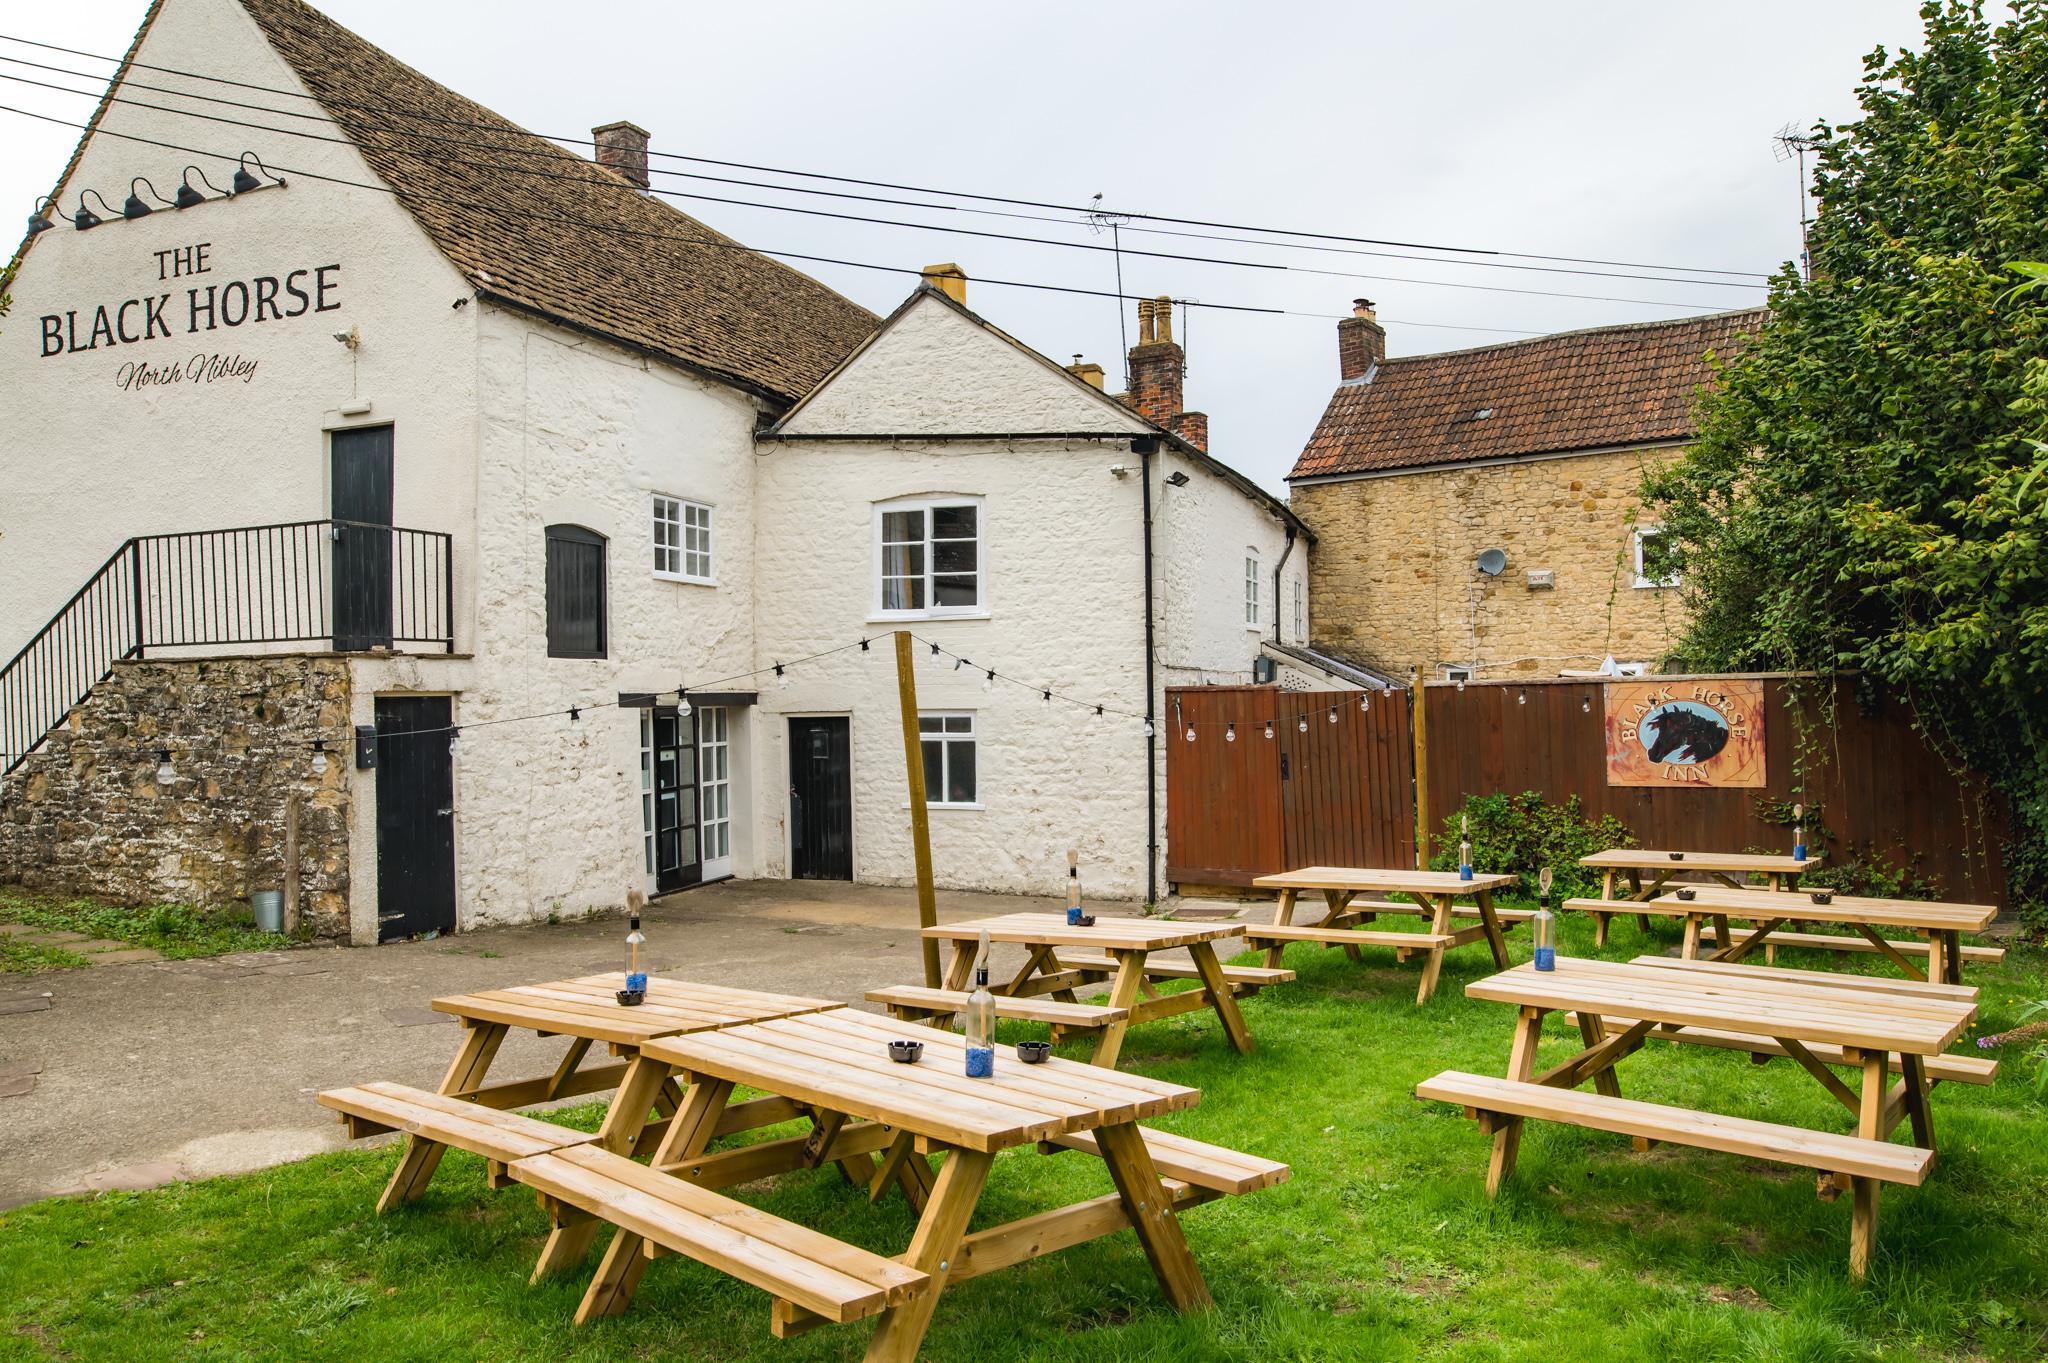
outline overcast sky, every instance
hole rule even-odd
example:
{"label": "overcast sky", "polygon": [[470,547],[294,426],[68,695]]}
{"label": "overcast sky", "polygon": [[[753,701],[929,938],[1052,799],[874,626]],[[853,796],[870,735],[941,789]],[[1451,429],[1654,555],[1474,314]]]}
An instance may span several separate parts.
{"label": "overcast sky", "polygon": [[[537,132],[571,135],[622,117],[652,130],[654,150],[1078,206],[1095,196],[1121,210],[1406,242],[1720,270],[1770,272],[1798,250],[1798,176],[1774,157],[1772,134],[1783,125],[1852,118],[1864,53],[1917,41],[1917,0],[1726,0],[1714,5],[1468,3],[1431,6],[1355,0],[1311,4],[1114,3],[972,6],[900,1],[726,5],[540,0],[326,0],[333,17],[438,80]],[[1123,230],[1125,247],[1288,264],[1288,273],[1124,255],[1124,291],[1319,314],[1283,317],[1195,309],[1188,331],[1188,406],[1211,414],[1212,451],[1277,490],[1337,379],[1334,321],[1359,294],[1376,299],[1394,355],[1462,348],[1543,332],[1754,305],[1763,291],[1693,274],[1684,283],[1536,272],[1146,234]],[[971,276],[1113,290],[1116,264],[1109,254],[679,200],[678,206],[750,244],[899,267],[958,260]],[[1064,364],[1077,352],[1121,376],[1118,311],[1111,299],[971,284],[970,306]],[[9,5],[0,32],[117,58],[138,26],[146,0],[73,0],[64,6]],[[1058,223],[824,200],[657,176],[665,187],[1107,245],[1068,212],[1026,207]],[[0,112],[0,198],[17,224],[60,170],[76,134]],[[915,284],[907,275],[804,265],[865,306],[886,313]],[[83,121],[91,101],[0,80],[0,102]],[[0,55],[111,70],[0,41]],[[1599,300],[1485,292],[1441,283],[1602,295]],[[1389,276],[1368,280],[1308,274],[1307,269]],[[747,176],[680,161],[668,168]],[[44,75],[0,62],[0,74]]]}

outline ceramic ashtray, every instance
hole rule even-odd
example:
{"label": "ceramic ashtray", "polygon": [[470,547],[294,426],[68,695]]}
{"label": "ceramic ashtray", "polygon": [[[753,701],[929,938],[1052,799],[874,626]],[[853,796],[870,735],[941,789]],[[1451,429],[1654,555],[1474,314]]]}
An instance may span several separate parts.
{"label": "ceramic ashtray", "polygon": [[1042,1064],[1050,1055],[1051,1047],[1049,1042],[1035,1040],[1018,1043],[1015,1048],[1018,1059],[1027,1064]]}
{"label": "ceramic ashtray", "polygon": [[1811,902],[1817,905],[1826,905],[1832,902],[1833,890],[1822,889],[1810,891]]}
{"label": "ceramic ashtray", "polygon": [[1683,888],[1676,891],[1677,897],[1682,901],[1690,902],[1694,900],[1696,893],[1695,889]]}
{"label": "ceramic ashtray", "polygon": [[924,1043],[912,1040],[893,1040],[887,1043],[888,1052],[892,1060],[898,1063],[909,1064],[914,1063],[919,1059],[924,1048]]}
{"label": "ceramic ashtray", "polygon": [[630,990],[622,989],[615,992],[618,1002],[623,1006],[638,1006],[645,1002],[646,990]]}
{"label": "ceramic ashtray", "polygon": [[1077,920],[1078,925],[1084,927],[1093,926],[1097,920],[1094,914],[1083,914]]}
{"label": "ceramic ashtray", "polygon": [[1683,861],[1686,854],[1682,851],[1673,851],[1668,853],[1669,859],[1673,861]]}

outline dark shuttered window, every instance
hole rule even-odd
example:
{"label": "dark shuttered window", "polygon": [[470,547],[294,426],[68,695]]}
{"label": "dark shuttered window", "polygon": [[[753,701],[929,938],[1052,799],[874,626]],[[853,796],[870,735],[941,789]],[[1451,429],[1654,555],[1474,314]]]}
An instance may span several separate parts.
{"label": "dark shuttered window", "polygon": [[576,525],[554,525],[546,528],[546,619],[549,656],[567,658],[602,658],[606,656],[606,538]]}

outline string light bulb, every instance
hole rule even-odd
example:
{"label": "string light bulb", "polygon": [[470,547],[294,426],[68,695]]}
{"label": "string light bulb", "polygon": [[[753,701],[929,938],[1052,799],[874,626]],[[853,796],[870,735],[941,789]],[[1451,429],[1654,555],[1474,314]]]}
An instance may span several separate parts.
{"label": "string light bulb", "polygon": [[1338,708],[1333,704],[1328,711],[1328,722],[1335,725],[1339,719]]}
{"label": "string light bulb", "polygon": [[569,720],[573,723],[580,721],[580,707],[572,706],[567,713]]}
{"label": "string light bulb", "polygon": [[460,726],[452,726],[449,731],[449,739],[448,748],[450,755],[454,756],[457,752],[461,731]]}
{"label": "string light bulb", "polygon": [[1148,718],[1144,723],[1143,729],[1144,735],[1149,739],[1156,736],[1156,728],[1153,722]]}
{"label": "string light bulb", "polygon": [[167,787],[175,783],[177,777],[169,749],[158,749],[159,762],[156,771],[156,779],[159,785]]}
{"label": "string light bulb", "polygon": [[[689,701],[685,690],[679,689],[678,694],[677,715],[678,719],[689,719],[693,712],[693,707]],[[781,674],[779,665],[776,673]]]}
{"label": "string light bulb", "polygon": [[1273,739],[1275,735],[1274,725],[1271,720],[1267,720],[1264,726],[1264,737],[1269,740]]}
{"label": "string light bulb", "polygon": [[1189,724],[1185,732],[1185,740],[1190,743],[1196,741],[1196,730],[1194,724]]}
{"label": "string light bulb", "polygon": [[773,664],[773,672],[778,688],[786,689],[789,684],[786,670],[783,664],[779,663]]}
{"label": "string light bulb", "polygon": [[954,671],[959,671],[968,664],[968,660],[963,657],[956,657],[954,663]]}
{"label": "string light bulb", "polygon": [[1234,722],[1227,723],[1225,738],[1226,742],[1234,743],[1236,740],[1235,727]]}
{"label": "string light bulb", "polygon": [[1462,676],[1455,679],[1455,690],[1461,694],[1466,688],[1466,679]]}
{"label": "string light bulb", "polygon": [[328,768],[329,762],[325,740],[315,740],[312,745],[311,772],[316,777],[324,776]]}
{"label": "string light bulb", "polygon": [[985,694],[992,693],[996,674],[993,669],[988,669],[982,682],[982,689]]}
{"label": "string light bulb", "polygon": [[1526,688],[1522,688],[1518,693],[1517,703],[1522,706],[1526,706],[1528,699]]}
{"label": "string light bulb", "polygon": [[1591,708],[1590,696],[1582,697],[1582,713],[1591,713]]}
{"label": "string light bulb", "polygon": [[1103,706],[1099,704],[1094,707],[1094,713],[1096,717],[1102,717],[1105,711]]}
{"label": "string light bulb", "polygon": [[1048,689],[1042,690],[1042,705],[1049,709],[1054,694]]}
{"label": "string light bulb", "polygon": [[1298,728],[1300,732],[1306,733],[1309,727],[1306,712],[1303,712],[1298,719]]}
{"label": "string light bulb", "polygon": [[1360,692],[1360,703],[1359,707],[1362,712],[1369,712],[1370,708],[1370,690]]}
{"label": "string light bulb", "polygon": [[860,650],[864,657],[863,661],[872,661],[876,655],[870,646],[870,641],[867,637],[860,640]]}

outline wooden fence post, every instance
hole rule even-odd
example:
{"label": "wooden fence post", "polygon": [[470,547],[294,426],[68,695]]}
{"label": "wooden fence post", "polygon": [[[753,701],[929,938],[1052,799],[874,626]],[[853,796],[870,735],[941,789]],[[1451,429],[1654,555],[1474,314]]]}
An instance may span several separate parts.
{"label": "wooden fence post", "polygon": [[1416,865],[1418,870],[1427,870],[1430,856],[1429,797],[1427,755],[1426,695],[1423,669],[1417,666],[1412,669],[1412,722],[1416,847]]}
{"label": "wooden fence post", "polygon": [[284,810],[284,834],[282,908],[282,927],[286,937],[295,937],[299,928],[300,905],[299,798],[295,791],[286,795]]}
{"label": "wooden fence post", "polygon": [[[927,802],[914,671],[913,636],[907,631],[895,632],[895,645],[900,708],[917,881],[919,928],[936,927],[935,892]],[[921,936],[923,966],[926,987],[937,989],[941,985],[937,939]]]}

